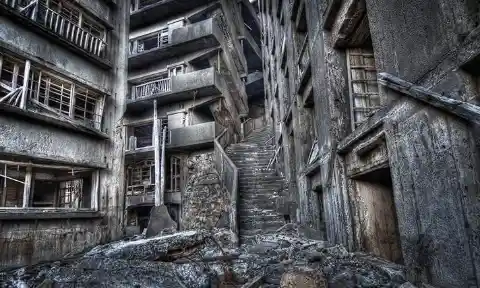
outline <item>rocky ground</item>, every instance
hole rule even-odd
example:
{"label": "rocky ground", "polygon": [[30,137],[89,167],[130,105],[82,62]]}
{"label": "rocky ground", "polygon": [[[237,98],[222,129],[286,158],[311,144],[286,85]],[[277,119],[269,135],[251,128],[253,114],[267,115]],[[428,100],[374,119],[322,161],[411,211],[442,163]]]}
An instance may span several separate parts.
{"label": "rocky ground", "polygon": [[342,246],[328,246],[326,242],[306,238],[298,227],[288,224],[274,233],[253,237],[240,247],[230,246],[231,235],[228,230],[201,231],[188,231],[144,239],[140,237],[99,246],[81,256],[0,273],[0,287],[143,287],[348,287],[415,287],[404,280],[404,272],[401,266],[361,253],[348,253]]}

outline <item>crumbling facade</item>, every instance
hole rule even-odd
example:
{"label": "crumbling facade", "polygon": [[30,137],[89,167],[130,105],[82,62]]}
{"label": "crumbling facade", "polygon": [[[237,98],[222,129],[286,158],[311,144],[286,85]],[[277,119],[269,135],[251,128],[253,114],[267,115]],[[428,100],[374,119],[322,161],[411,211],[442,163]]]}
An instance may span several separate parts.
{"label": "crumbling facade", "polygon": [[125,73],[115,73],[123,70],[127,64],[127,7],[120,1],[5,0],[0,2],[0,214],[0,267],[29,264],[57,258],[69,253],[75,254],[100,243],[121,237],[123,208],[122,201],[123,192],[121,163],[123,158],[118,145],[122,138],[119,122],[122,116],[127,85]]}
{"label": "crumbling facade", "polygon": [[249,115],[247,91],[254,85],[261,88],[260,27],[255,10],[249,1],[206,1],[27,0],[1,0],[0,5],[0,215],[0,267],[30,264],[80,252],[97,244],[140,232],[146,227],[151,206],[165,204],[171,217],[179,228],[208,228],[216,225],[220,217],[228,218],[230,197],[217,168],[219,154],[214,154],[214,139],[223,132],[220,147],[237,140],[242,128],[240,119]]}
{"label": "crumbling facade", "polygon": [[276,132],[275,142],[277,149],[276,166],[288,181],[289,190],[283,192],[283,198],[292,204],[291,218],[314,229],[330,242],[343,244],[351,250],[361,250],[406,265],[410,281],[422,281],[438,287],[477,287],[480,280],[478,209],[479,205],[478,118],[480,34],[480,4],[476,1],[399,1],[353,0],[348,1],[262,0],[259,4],[262,29],[262,54],[264,69],[266,116]]}
{"label": "crumbling facade", "polygon": [[[215,226],[222,216],[229,213],[230,197],[228,189],[223,189],[220,177],[222,167],[216,165],[217,158],[214,154],[214,140],[227,128],[229,136],[239,135],[241,131],[241,117],[247,117],[249,112],[247,91],[249,74],[261,70],[259,34],[260,28],[252,5],[247,1],[139,1],[132,1],[130,20],[128,74],[129,91],[124,121],[125,128],[126,218],[126,231],[130,234],[139,233],[147,227],[150,209],[155,205],[166,205],[170,216],[178,225],[178,229],[210,228]],[[252,31],[248,27],[255,27],[256,35]],[[261,79],[255,79],[254,83],[261,83]]]}

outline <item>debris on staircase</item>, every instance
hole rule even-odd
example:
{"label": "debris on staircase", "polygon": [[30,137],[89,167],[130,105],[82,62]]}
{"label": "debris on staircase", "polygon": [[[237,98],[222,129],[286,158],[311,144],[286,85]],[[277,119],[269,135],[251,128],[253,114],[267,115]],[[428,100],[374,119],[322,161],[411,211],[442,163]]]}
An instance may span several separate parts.
{"label": "debris on staircase", "polygon": [[284,217],[276,209],[276,200],[280,197],[279,193],[283,187],[284,181],[283,177],[276,174],[275,169],[267,166],[274,156],[274,146],[267,144],[268,140],[272,137],[272,128],[268,126],[253,133],[242,142],[230,145],[226,150],[230,158],[235,164],[239,170],[239,209],[240,241],[247,241],[253,235],[257,235],[258,233],[273,232],[285,224]]}
{"label": "debris on staircase", "polygon": [[[306,287],[400,287],[405,281],[403,267],[362,253],[350,253],[340,246],[330,246],[326,242],[305,238],[300,227],[292,224],[287,224],[274,232],[252,236],[249,242],[236,248],[228,242],[230,230],[224,229],[189,231],[143,239],[125,240],[98,246],[81,256],[0,273],[0,287],[43,287],[48,283],[52,287],[242,287]],[[306,284],[298,286],[299,281]]]}

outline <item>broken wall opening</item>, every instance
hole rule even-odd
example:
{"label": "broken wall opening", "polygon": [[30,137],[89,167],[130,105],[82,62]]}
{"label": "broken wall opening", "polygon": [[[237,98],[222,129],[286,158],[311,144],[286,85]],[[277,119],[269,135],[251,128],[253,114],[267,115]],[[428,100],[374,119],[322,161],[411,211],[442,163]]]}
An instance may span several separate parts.
{"label": "broken wall opening", "polygon": [[362,249],[373,254],[397,263],[403,263],[397,219],[397,215],[394,201],[392,180],[389,166],[383,167],[354,178],[353,182],[356,189],[356,194],[359,216],[358,222],[360,232]]}

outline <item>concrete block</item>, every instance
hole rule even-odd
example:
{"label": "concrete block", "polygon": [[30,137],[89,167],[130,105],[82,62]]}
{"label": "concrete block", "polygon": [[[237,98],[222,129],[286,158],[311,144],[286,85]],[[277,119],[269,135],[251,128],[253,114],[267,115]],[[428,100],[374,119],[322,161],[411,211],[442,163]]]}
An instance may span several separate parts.
{"label": "concrete block", "polygon": [[162,205],[157,207],[153,207],[150,213],[150,217],[147,229],[147,233],[146,236],[149,237],[156,236],[161,232],[166,229],[176,229],[177,223],[171,219],[171,217],[168,212],[166,205]]}

